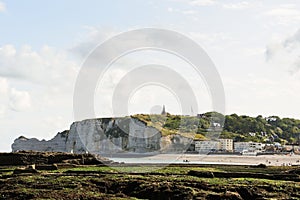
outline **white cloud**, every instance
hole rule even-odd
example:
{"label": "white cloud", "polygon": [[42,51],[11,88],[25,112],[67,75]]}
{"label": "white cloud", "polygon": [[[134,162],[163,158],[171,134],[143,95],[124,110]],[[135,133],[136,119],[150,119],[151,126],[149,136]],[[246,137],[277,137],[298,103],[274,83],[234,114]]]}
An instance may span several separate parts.
{"label": "white cloud", "polygon": [[9,45],[5,45],[1,47],[0,48],[0,55],[2,55],[4,57],[10,57],[15,55],[16,54],[16,50],[13,45],[7,44]]}
{"label": "white cloud", "polygon": [[266,60],[275,66],[278,66],[294,74],[299,71],[300,67],[300,29],[293,35],[285,38],[285,39],[280,42],[273,43],[268,45],[266,48],[265,54],[266,56]]}
{"label": "white cloud", "polygon": [[5,12],[6,11],[6,7],[4,3],[2,2],[0,2],[0,12]]}
{"label": "white cloud", "polygon": [[8,82],[6,78],[1,78],[0,76],[0,94],[1,96],[7,94],[9,86],[8,87]]}
{"label": "white cloud", "polygon": [[180,13],[186,15],[192,15],[197,14],[197,11],[193,10],[187,10],[175,9],[170,7],[166,9],[168,10],[167,11],[171,13],[174,12]]}
{"label": "white cloud", "polygon": [[19,91],[14,88],[12,88],[9,95],[9,105],[12,110],[17,111],[23,111],[27,110],[31,108],[31,98],[30,94],[26,91]]}
{"label": "white cloud", "polygon": [[278,24],[285,25],[293,23],[298,22],[300,21],[300,10],[290,5],[282,5],[265,12],[265,15],[275,18]]}
{"label": "white cloud", "polygon": [[46,128],[51,127],[52,130],[47,137],[48,138],[52,138],[54,135],[55,131],[60,130],[58,131],[63,131],[64,129],[70,125],[70,121],[64,117],[62,116],[58,116],[52,115],[50,116],[49,116],[44,119],[42,119],[42,122],[45,127]]}
{"label": "white cloud", "polygon": [[[103,42],[112,36],[113,36],[120,32],[110,28],[99,28],[91,26],[84,26],[83,28],[87,31],[82,37],[80,41],[69,50],[77,56],[80,56],[80,58],[86,58],[87,56],[95,47]],[[169,12],[172,12],[172,8],[171,7]]]}
{"label": "white cloud", "polygon": [[210,6],[215,4],[217,3],[213,0],[193,0],[188,2],[190,3],[188,4],[195,6]]}
{"label": "white cloud", "polygon": [[194,10],[185,10],[181,11],[183,13],[181,14],[188,15],[192,15],[198,13]]}
{"label": "white cloud", "polygon": [[20,80],[25,80],[33,83],[37,83],[48,86],[53,87],[58,86],[61,88],[68,87],[72,83],[76,76],[79,67],[75,62],[70,60],[66,51],[59,51],[55,49],[48,46],[44,46],[38,51],[33,50],[30,46],[26,45],[17,50],[13,45],[5,45],[0,48],[0,76],[8,78],[12,78]]}
{"label": "white cloud", "polygon": [[6,106],[2,105],[0,105],[0,118],[4,117],[4,116],[6,112]]}
{"label": "white cloud", "polygon": [[224,32],[219,32],[217,33],[213,32],[209,33],[193,32],[189,32],[190,37],[194,39],[206,49],[221,51],[224,51],[224,49],[229,49],[237,46],[238,42],[236,39]]}
{"label": "white cloud", "polygon": [[234,3],[223,4],[223,8],[233,10],[240,10],[248,8],[252,6],[249,2],[243,1],[242,2]]}
{"label": "white cloud", "polygon": [[175,10],[171,7],[168,7],[167,10],[169,12],[173,12]]}
{"label": "white cloud", "polygon": [[298,17],[300,12],[297,10],[293,8],[276,8],[266,12],[266,14],[272,16],[287,17],[294,17],[294,16]]}
{"label": "white cloud", "polygon": [[[179,2],[186,3],[191,6],[217,6],[225,9],[232,10],[242,10],[244,9],[256,7],[262,5],[262,2],[255,2],[243,1],[231,3],[229,2],[223,3],[223,1],[211,0],[193,0],[189,1],[181,0],[171,0],[174,1]],[[169,11],[173,11],[172,7]]]}

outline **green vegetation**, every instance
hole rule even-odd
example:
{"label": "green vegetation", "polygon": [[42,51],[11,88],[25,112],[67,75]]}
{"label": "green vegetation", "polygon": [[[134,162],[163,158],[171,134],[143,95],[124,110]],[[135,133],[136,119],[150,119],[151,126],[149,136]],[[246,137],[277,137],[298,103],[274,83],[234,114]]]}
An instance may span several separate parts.
{"label": "green vegetation", "polygon": [[[159,130],[162,134],[164,136],[175,134],[179,134],[183,135],[187,137],[194,137],[198,128],[199,121],[200,120],[195,117],[187,116],[173,115],[167,114],[166,116],[164,115],[160,115],[154,114],[150,115],[142,114],[132,115],[133,118],[137,118],[145,123],[149,126],[153,127]],[[205,139],[202,135],[201,138]]]}
{"label": "green vegetation", "polygon": [[238,141],[250,141],[271,142],[288,143],[286,142],[293,143],[298,142],[299,137],[300,133],[300,120],[289,118],[282,118],[282,119],[277,116],[272,116],[264,118],[260,115],[256,117],[251,117],[243,115],[239,116],[235,114],[225,116],[225,121],[223,135],[227,137],[231,137]]}
{"label": "green vegetation", "polygon": [[[142,173],[153,167],[151,166],[128,166],[124,165],[111,168],[104,166],[81,166],[70,169],[63,169],[59,172],[47,171],[33,175],[30,174],[26,175],[0,175],[0,199],[104,199],[300,199],[300,186],[297,182],[282,180],[274,180],[258,178],[208,178],[194,176],[189,174],[190,170],[202,172],[237,172],[268,173],[281,174],[288,169],[283,167],[251,168],[244,166],[191,166],[187,165],[175,166],[168,166],[152,172]],[[296,167],[291,167],[287,170],[292,170],[297,169]]]}
{"label": "green vegetation", "polygon": [[206,140],[220,137],[221,138],[230,138],[236,141],[270,142],[289,143],[294,143],[298,142],[300,131],[300,120],[289,118],[280,118],[277,116],[263,117],[260,115],[256,117],[252,117],[244,115],[240,116],[236,114],[228,115],[225,116],[216,112],[209,112],[196,116],[190,116],[172,115],[168,113],[165,115],[149,114],[139,114],[131,116],[137,118],[148,125],[156,128],[161,131],[162,135],[165,136],[173,134],[181,134],[188,137],[192,137],[199,140]]}
{"label": "green vegetation", "polygon": [[73,168],[72,170],[68,169],[63,169],[52,171],[53,172],[57,173],[74,172],[78,173],[86,171],[90,172],[101,173],[120,173],[118,172],[125,173],[133,173],[150,172],[154,172],[160,174],[187,174],[191,170],[205,171],[214,172],[220,172],[225,170],[221,168],[209,167],[200,167],[202,168],[196,167],[179,167],[175,166],[169,167],[163,167],[159,165],[157,166],[150,165],[152,166],[115,166],[111,167],[105,166],[85,166]]}

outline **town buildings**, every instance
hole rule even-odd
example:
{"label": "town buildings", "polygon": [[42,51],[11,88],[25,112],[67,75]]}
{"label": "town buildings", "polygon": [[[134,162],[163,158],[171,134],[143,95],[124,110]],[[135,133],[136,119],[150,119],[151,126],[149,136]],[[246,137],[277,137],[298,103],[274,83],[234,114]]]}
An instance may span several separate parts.
{"label": "town buildings", "polygon": [[255,152],[261,152],[264,148],[265,145],[263,143],[253,142],[234,142],[234,151],[237,152],[242,152],[246,151]]}
{"label": "town buildings", "polygon": [[195,151],[200,153],[204,153],[220,151],[227,152],[232,152],[233,150],[233,140],[231,139],[220,139],[216,140],[198,141],[195,141]]}
{"label": "town buildings", "polygon": [[233,140],[231,139],[221,139],[217,140],[220,142],[220,149],[223,151],[232,152],[233,150]]}
{"label": "town buildings", "polygon": [[216,141],[209,140],[205,141],[195,141],[195,151],[201,153],[208,153],[212,151],[216,151],[219,150],[220,146],[221,146],[219,141]]}

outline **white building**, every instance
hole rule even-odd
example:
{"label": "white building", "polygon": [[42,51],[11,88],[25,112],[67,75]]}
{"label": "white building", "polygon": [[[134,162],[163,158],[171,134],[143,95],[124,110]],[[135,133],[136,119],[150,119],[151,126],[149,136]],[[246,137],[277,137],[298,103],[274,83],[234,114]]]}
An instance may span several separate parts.
{"label": "white building", "polygon": [[220,149],[224,151],[233,151],[233,140],[231,139],[220,139],[218,140],[220,143]]}
{"label": "white building", "polygon": [[195,141],[195,151],[198,151],[200,153],[207,153],[211,151],[220,149],[221,145],[221,142],[219,141],[214,141],[209,140],[205,141]]}
{"label": "white building", "polygon": [[260,152],[264,149],[264,144],[256,142],[250,142],[249,149],[249,151],[253,151]]}
{"label": "white building", "polygon": [[256,142],[235,142],[234,145],[234,151],[237,152],[251,151],[252,152],[261,152],[264,148],[264,144]]}

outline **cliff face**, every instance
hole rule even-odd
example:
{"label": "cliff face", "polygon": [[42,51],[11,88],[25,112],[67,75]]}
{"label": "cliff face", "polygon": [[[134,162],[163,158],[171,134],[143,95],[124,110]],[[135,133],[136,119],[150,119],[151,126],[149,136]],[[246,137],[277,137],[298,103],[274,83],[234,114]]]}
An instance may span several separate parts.
{"label": "cliff face", "polygon": [[13,142],[12,147],[12,152],[23,150],[48,151],[82,153],[88,152],[95,153],[105,153],[132,152],[140,153],[159,152],[181,152],[188,147],[192,140],[191,138],[187,138],[179,135],[170,135],[163,138],[160,131],[153,127],[147,126],[147,124],[136,118],[125,117],[121,118],[109,118],[91,119],[75,122],[71,125],[70,130],[58,134],[52,139],[48,141],[44,140],[40,141],[34,138],[32,139],[28,139],[24,137],[20,137]]}
{"label": "cliff face", "polygon": [[25,137],[22,136],[16,139],[12,145],[12,151],[14,152],[22,150],[29,151],[36,151],[55,152],[66,152],[66,142],[68,135],[69,131],[66,131],[59,133],[52,139],[48,141],[43,140],[41,141],[35,138],[29,139]]}
{"label": "cliff face", "polygon": [[134,152],[151,152],[160,150],[160,145],[161,133],[156,129],[152,127],[149,127],[144,123],[136,119],[131,118],[127,118],[115,118],[113,119],[109,118],[95,119],[85,120],[80,122],[76,122],[71,125],[70,131],[68,139],[66,143],[66,150],[72,152],[80,152],[84,151],[106,153],[113,153],[125,151]]}

